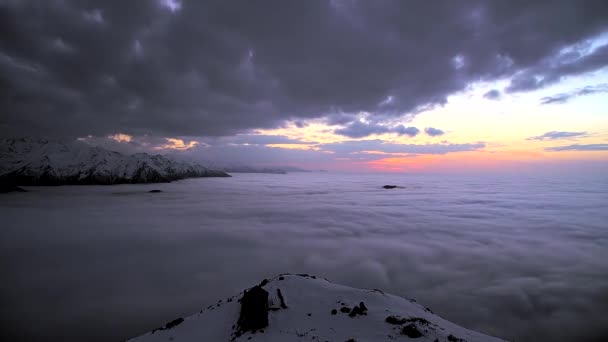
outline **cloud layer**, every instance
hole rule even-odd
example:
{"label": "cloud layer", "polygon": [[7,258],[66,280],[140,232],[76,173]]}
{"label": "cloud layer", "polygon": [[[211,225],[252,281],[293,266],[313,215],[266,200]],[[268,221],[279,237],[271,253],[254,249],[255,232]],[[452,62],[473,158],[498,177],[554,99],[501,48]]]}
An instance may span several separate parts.
{"label": "cloud layer", "polygon": [[[590,47],[582,43],[608,29],[608,3],[604,0],[512,2],[462,1],[441,3],[389,1],[266,1],[263,6],[247,1],[126,1],[0,1],[0,83],[2,87],[0,134],[23,135],[29,134],[81,136],[89,134],[100,136],[122,132],[134,135],[179,136],[227,135],[253,128],[279,127],[286,120],[303,120],[331,115],[366,112],[385,117],[413,115],[422,108],[445,103],[448,95],[464,89],[473,81],[514,77],[507,91],[527,91],[553,83],[564,77],[595,70],[606,65],[608,46]],[[437,24],[429,30],[429,17]],[[566,53],[559,52],[568,46],[573,47]]]}
{"label": "cloud layer", "polygon": [[[380,289],[414,299],[451,321],[514,341],[601,341],[608,333],[604,315],[608,310],[608,230],[608,203],[605,199],[605,174],[597,179],[558,177],[529,178],[410,175],[359,175],[303,173],[273,176],[263,175],[237,175],[230,179],[203,179],[164,184],[89,188],[85,191],[71,187],[41,188],[22,196],[0,196],[2,283],[1,337],[5,340],[115,341],[142,334],[175,318],[188,315],[281,272],[310,273],[351,286]],[[404,185],[406,189],[386,191],[380,187],[385,184]],[[163,189],[161,196],[149,197],[149,189]]]}
{"label": "cloud layer", "polygon": [[529,137],[525,140],[552,140],[567,139],[580,138],[589,136],[588,132],[576,132],[556,131],[550,131],[538,136]]}
{"label": "cloud layer", "polygon": [[558,104],[567,102],[574,98],[582,96],[594,94],[599,93],[604,93],[608,92],[608,84],[597,84],[599,85],[589,86],[573,90],[569,92],[557,94],[541,98],[540,103],[543,104]]}
{"label": "cloud layer", "polygon": [[559,146],[549,147],[544,150],[551,151],[555,152],[560,151],[608,151],[608,144],[572,144],[574,145]]}
{"label": "cloud layer", "polygon": [[417,136],[420,131],[417,127],[406,127],[403,125],[399,125],[391,127],[375,123],[367,123],[356,120],[346,125],[345,127],[334,130],[335,134],[346,136],[352,138],[361,138],[369,136],[389,133],[393,133],[401,136],[405,135],[411,137]]}

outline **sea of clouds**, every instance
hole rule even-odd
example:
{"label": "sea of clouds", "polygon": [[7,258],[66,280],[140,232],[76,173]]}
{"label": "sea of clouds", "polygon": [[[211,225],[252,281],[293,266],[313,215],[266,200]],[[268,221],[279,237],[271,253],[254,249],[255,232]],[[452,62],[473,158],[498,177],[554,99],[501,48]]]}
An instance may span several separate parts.
{"label": "sea of clouds", "polygon": [[[4,322],[0,336],[21,340],[109,341],[137,336],[179,316],[184,316],[281,272],[317,274],[335,282],[356,287],[374,288],[415,299],[441,316],[472,329],[516,341],[600,341],[608,332],[608,177],[458,176],[295,173],[286,175],[240,174],[228,179],[193,179],[167,184],[99,186],[34,187],[27,193],[0,194],[0,264],[3,276],[0,285],[0,319]],[[404,189],[382,190],[384,184],[400,184]],[[162,189],[162,193],[150,194],[149,189]]]}

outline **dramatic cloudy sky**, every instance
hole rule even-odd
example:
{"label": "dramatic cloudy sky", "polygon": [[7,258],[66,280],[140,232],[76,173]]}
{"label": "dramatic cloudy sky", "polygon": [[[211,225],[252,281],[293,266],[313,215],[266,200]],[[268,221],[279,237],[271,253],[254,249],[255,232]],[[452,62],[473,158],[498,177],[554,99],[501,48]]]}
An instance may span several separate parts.
{"label": "dramatic cloudy sky", "polygon": [[37,136],[80,140],[126,152],[147,151],[178,153],[217,164],[290,165],[313,169],[405,171],[520,168],[538,165],[606,165],[608,157],[608,4],[606,0],[494,1],[363,1],[357,0],[297,1],[214,1],[144,0],[138,1],[0,0],[0,136]]}

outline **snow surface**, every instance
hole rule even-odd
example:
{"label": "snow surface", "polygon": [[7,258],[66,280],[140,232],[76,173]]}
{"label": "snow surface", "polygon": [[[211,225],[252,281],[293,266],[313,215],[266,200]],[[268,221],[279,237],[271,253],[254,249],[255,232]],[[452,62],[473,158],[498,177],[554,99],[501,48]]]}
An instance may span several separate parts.
{"label": "snow surface", "polygon": [[[267,341],[271,342],[290,341],[401,341],[415,339],[402,334],[402,329],[414,325],[416,330],[423,335],[415,338],[418,341],[452,341],[467,342],[503,340],[463,328],[436,315],[413,300],[385,293],[379,290],[358,289],[332,283],[328,280],[307,275],[291,275],[285,274],[259,284],[269,293],[268,327],[259,330],[236,334],[241,306],[239,300],[244,293],[224,299],[183,320],[179,318],[156,330],[131,340],[133,342],[151,342],[172,341],[176,342],[213,341]],[[340,309],[347,307],[352,310],[355,306],[359,306],[362,301],[367,309],[365,314],[352,316]],[[389,316],[405,320],[391,324],[386,321]],[[284,300],[285,308],[280,306],[279,290]]]}
{"label": "snow surface", "polygon": [[0,179],[24,185],[90,184],[140,183],[159,182],[166,182],[190,177],[229,176],[221,171],[210,170],[200,165],[174,161],[161,155],[149,155],[145,153],[139,153],[131,155],[125,155],[98,147],[93,147],[80,142],[66,143],[41,139],[5,139],[0,141]]}

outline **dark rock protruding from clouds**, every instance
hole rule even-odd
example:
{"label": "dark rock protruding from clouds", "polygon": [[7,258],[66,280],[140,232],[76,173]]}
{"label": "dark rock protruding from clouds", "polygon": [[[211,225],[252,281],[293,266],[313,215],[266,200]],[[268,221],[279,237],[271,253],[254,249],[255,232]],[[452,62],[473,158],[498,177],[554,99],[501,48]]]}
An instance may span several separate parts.
{"label": "dark rock protruding from clouds", "polygon": [[[608,45],[585,51],[584,42],[608,30],[608,2],[604,0],[506,1],[383,1],[267,0],[263,5],[250,1],[182,1],[179,6],[167,1],[23,1],[0,1],[0,81],[2,85],[0,134],[27,135],[104,136],[126,130],[132,135],[175,136],[229,135],[249,129],[278,127],[288,120],[300,120],[363,112],[389,119],[405,114],[411,117],[422,110],[446,103],[448,96],[464,89],[472,82],[511,79],[507,92],[529,91],[554,83],[562,78],[600,69],[608,64]],[[568,54],[558,54],[566,46],[573,47]],[[429,17],[436,24],[429,30]]]}
{"label": "dark rock protruding from clouds", "polygon": [[384,185],[383,188],[386,189],[400,189],[404,188],[402,186],[392,185]]}
{"label": "dark rock protruding from clouds", "polygon": [[19,192],[27,192],[26,190],[20,187],[10,184],[6,184],[3,182],[1,183],[0,184],[0,193]]}

